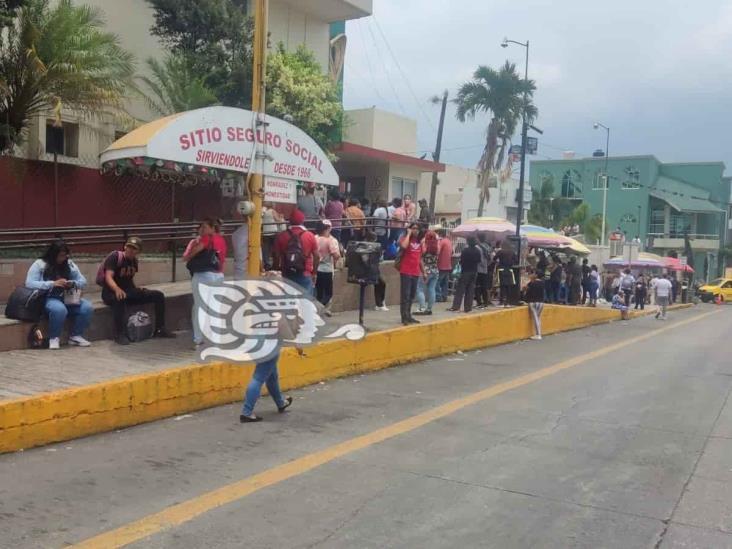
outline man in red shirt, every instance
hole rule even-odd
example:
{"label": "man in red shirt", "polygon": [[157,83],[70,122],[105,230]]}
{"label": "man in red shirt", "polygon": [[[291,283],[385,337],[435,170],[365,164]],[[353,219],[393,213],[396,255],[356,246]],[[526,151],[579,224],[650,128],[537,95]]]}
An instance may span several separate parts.
{"label": "man in red shirt", "polygon": [[296,283],[308,291],[312,291],[314,273],[316,273],[319,260],[317,249],[317,241],[315,235],[304,227],[305,216],[302,211],[295,209],[290,216],[290,226],[288,230],[284,231],[277,236],[274,246],[274,268],[282,272],[283,277]]}
{"label": "man in red shirt", "polygon": [[439,229],[437,233],[440,239],[438,245],[438,264],[439,276],[437,286],[437,302],[446,302],[448,299],[448,293],[449,279],[453,269],[452,261],[453,253],[453,248],[452,241],[447,237],[445,229]]}

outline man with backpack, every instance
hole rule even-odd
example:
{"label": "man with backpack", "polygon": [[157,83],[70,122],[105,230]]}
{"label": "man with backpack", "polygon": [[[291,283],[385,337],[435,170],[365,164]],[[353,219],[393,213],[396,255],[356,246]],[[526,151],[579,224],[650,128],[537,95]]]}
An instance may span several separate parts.
{"label": "man with backpack", "polygon": [[127,327],[126,306],[153,303],[155,307],[155,328],[152,337],[165,338],[172,338],[176,336],[165,329],[165,295],[159,291],[136,287],[134,283],[134,277],[138,270],[138,257],[142,247],[142,240],[136,237],[130,237],[126,242],[123,251],[115,251],[108,255],[97,271],[96,281],[102,288],[102,299],[113,311],[115,330],[115,340],[118,344],[125,345],[131,343],[126,331]]}
{"label": "man with backpack", "polygon": [[626,269],[621,277],[620,282],[620,288],[624,296],[624,302],[626,307],[630,307],[631,296],[633,295],[635,288],[635,278],[631,273],[630,269]]}
{"label": "man with backpack", "polygon": [[313,276],[317,271],[319,259],[317,248],[317,240],[314,234],[304,227],[305,217],[302,211],[295,209],[290,216],[290,227],[278,235],[274,248],[274,265],[276,270],[280,270],[283,276],[299,285],[307,291],[312,291],[313,285]]}

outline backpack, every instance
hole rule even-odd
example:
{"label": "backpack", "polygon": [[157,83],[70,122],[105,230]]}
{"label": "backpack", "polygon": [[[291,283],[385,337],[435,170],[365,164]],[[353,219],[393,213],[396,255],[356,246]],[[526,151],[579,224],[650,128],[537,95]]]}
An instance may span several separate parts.
{"label": "backpack", "polygon": [[633,289],[634,283],[634,279],[630,276],[632,275],[626,275],[622,280],[621,285],[621,289],[625,291],[629,291]]}
{"label": "backpack", "polygon": [[147,313],[140,311],[128,316],[127,327],[127,336],[131,342],[139,342],[151,338],[154,331],[153,324],[150,317]]}
{"label": "backpack", "polygon": [[286,246],[283,263],[283,275],[298,276],[303,274],[305,270],[305,259],[301,239],[301,235],[295,234],[292,230],[288,229],[287,232],[289,233],[290,237]]}
{"label": "backpack", "polygon": [[116,260],[117,267],[121,267],[124,255],[124,252],[120,251],[115,251],[106,256],[105,258],[98,267],[96,275],[96,282],[98,286],[104,287],[106,283],[105,280],[105,265],[107,261],[113,254],[117,254],[117,262]]}

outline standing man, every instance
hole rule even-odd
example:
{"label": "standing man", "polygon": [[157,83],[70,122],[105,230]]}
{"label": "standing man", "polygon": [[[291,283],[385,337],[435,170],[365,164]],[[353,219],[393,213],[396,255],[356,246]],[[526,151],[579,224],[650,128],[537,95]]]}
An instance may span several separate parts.
{"label": "standing man", "polygon": [[630,306],[631,296],[633,295],[635,287],[635,278],[631,273],[630,269],[626,269],[620,281],[620,288],[624,295],[625,302],[625,306],[628,307]]}
{"label": "standing man", "polygon": [[658,309],[655,315],[655,319],[667,320],[667,308],[669,304],[672,292],[672,284],[667,273],[665,274],[655,282],[655,293]]}
{"label": "standing man", "polygon": [[305,183],[304,189],[306,193],[298,198],[297,205],[299,210],[305,215],[306,225],[310,228],[315,228],[319,219],[323,217],[324,211],[324,205],[321,199],[315,196],[315,185],[312,183]]}
{"label": "standing man", "polygon": [[511,249],[506,247],[503,247],[497,252],[495,257],[497,266],[497,273],[499,278],[500,292],[500,302],[504,307],[508,307],[511,303],[514,288],[517,284],[514,270],[514,266],[519,262],[515,252]]}
{"label": "standing man", "polygon": [[419,221],[423,228],[424,229],[428,228],[432,218],[432,213],[429,208],[428,203],[426,199],[419,199],[418,203],[420,207],[419,217]]}
{"label": "standing man", "polygon": [[471,312],[473,303],[475,284],[478,266],[481,260],[481,253],[477,245],[477,240],[474,236],[467,237],[467,247],[462,251],[460,260],[461,272],[455,292],[452,306],[448,311],[459,312],[462,304],[466,313]]}
{"label": "standing man", "polygon": [[584,258],[582,262],[582,297],[581,301],[582,305],[585,305],[589,294],[591,268],[590,268],[588,259]]}
{"label": "standing man", "polygon": [[487,242],[485,233],[479,233],[477,237],[478,242],[477,247],[481,254],[481,259],[477,269],[475,296],[477,308],[482,309],[487,307],[491,304],[489,300],[489,291],[490,291],[488,270],[491,259],[491,247]]}
{"label": "standing man", "polygon": [[274,268],[282,272],[283,277],[292,281],[299,285],[305,290],[311,292],[314,284],[313,277],[316,272],[319,260],[315,235],[304,227],[305,217],[302,211],[295,209],[290,216],[290,228],[278,235],[274,247]]}
{"label": "standing man", "polygon": [[138,259],[142,246],[142,240],[136,237],[130,237],[125,244],[124,251],[117,251],[110,254],[106,259],[103,266],[104,274],[104,282],[102,292],[102,299],[104,303],[112,308],[115,327],[115,341],[121,345],[128,345],[130,341],[126,332],[126,305],[136,305],[153,303],[155,307],[155,329],[153,337],[164,338],[176,337],[165,328],[165,295],[159,291],[136,287],[134,277],[138,271]]}
{"label": "standing man", "polygon": [[578,265],[576,256],[572,256],[569,261],[567,272],[567,285],[569,294],[569,298],[568,300],[570,305],[577,305],[580,300],[580,294],[582,291],[582,268]]}
{"label": "standing man", "polygon": [[373,213],[373,231],[376,235],[376,239],[381,246],[382,252],[385,250],[388,242],[388,223],[389,215],[387,207],[383,200],[379,199],[376,202],[376,207]]}
{"label": "standing man", "polygon": [[453,249],[452,241],[447,236],[446,229],[439,229],[437,232],[439,238],[438,247],[438,272],[439,270],[437,289],[437,302],[445,302],[448,300],[449,286],[449,281],[453,267],[452,263]]}

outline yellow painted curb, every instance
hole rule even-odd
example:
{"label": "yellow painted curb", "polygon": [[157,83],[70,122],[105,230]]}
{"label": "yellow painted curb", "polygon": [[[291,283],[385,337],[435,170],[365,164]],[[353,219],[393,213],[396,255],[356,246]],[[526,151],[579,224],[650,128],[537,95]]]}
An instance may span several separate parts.
{"label": "yellow painted curb", "polygon": [[[240,400],[253,366],[219,363],[194,365],[121,378],[91,385],[0,402],[0,452],[9,452],[121,428]],[[357,343],[343,340],[322,343],[306,348],[302,357],[292,348],[284,349],[280,363],[280,380],[283,390],[294,389],[324,380],[372,371],[464,350],[488,347],[528,338],[533,332],[527,308],[521,307],[459,317],[448,320],[372,333]],[[546,335],[619,319],[618,312],[611,310],[547,305],[542,316],[542,328]]]}

